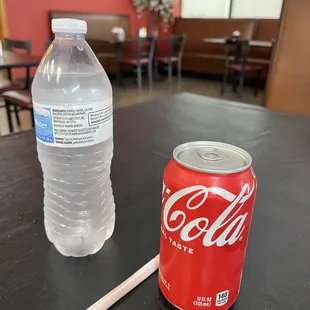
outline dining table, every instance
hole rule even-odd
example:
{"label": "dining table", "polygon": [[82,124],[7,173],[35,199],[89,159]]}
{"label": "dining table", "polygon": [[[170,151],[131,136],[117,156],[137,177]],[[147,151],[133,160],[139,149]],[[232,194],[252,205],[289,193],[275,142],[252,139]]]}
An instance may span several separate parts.
{"label": "dining table", "polygon": [[[116,225],[114,233],[97,254],[82,258],[65,257],[58,253],[45,234],[43,204],[43,176],[37,156],[34,130],[4,136],[0,138],[0,259],[0,309],[13,310],[84,310],[125,280],[159,253],[162,181],[163,170],[171,158],[175,147],[189,141],[218,141],[239,146],[251,154],[258,181],[258,188],[239,297],[232,310],[309,310],[310,300],[310,190],[310,145],[309,141],[310,123],[309,117],[281,113],[260,107],[187,93],[182,93],[114,110],[114,153],[111,176],[116,206]],[[164,310],[173,309],[158,290],[158,273],[156,272],[110,308],[114,310]]]}
{"label": "dining table", "polygon": [[25,85],[27,89],[29,89],[31,84],[30,77],[30,72],[29,68],[32,67],[38,66],[42,58],[42,56],[31,55],[25,54],[16,53],[11,51],[3,50],[3,54],[0,58],[0,70],[7,69],[8,73],[8,76],[9,80],[12,80],[12,74],[11,69],[16,68],[26,68],[27,70]]}
{"label": "dining table", "polygon": [[[247,53],[244,53],[243,48],[243,47],[247,46],[251,47],[266,48],[273,49],[274,43],[275,45],[275,40],[252,40],[242,39],[232,40],[232,38],[204,38],[202,41],[207,44],[218,44],[222,45],[229,44],[235,47],[235,53],[234,58],[237,63],[241,62],[242,57],[246,57]],[[262,64],[269,64],[271,60],[267,59],[259,59],[259,63]],[[254,57],[254,59],[251,59],[251,62],[255,63],[257,61]]]}
{"label": "dining table", "polygon": [[[249,46],[256,47],[264,47],[269,48],[273,47],[274,43],[274,41],[273,40],[269,41],[259,40],[249,40],[239,39],[233,43],[237,44],[235,45],[239,45],[248,44]],[[229,38],[204,38],[203,41],[205,43],[222,44],[226,44],[228,39]]]}

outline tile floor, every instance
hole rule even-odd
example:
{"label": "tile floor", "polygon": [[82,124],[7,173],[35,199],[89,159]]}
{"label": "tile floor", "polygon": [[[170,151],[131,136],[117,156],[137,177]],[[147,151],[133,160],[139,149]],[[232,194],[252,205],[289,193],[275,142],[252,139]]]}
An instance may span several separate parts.
{"label": "tile floor", "polygon": [[[172,86],[169,86],[166,80],[158,81],[154,84],[153,90],[149,92],[147,82],[148,81],[144,80],[144,87],[142,91],[139,91],[134,83],[132,78],[126,79],[122,82],[124,86],[120,87],[113,85],[114,97],[114,108],[120,108],[140,103],[154,99],[157,99],[182,92],[189,92],[212,97],[220,97],[220,91],[221,83],[217,81],[213,81],[186,77],[182,81],[182,85],[178,86],[177,81],[174,79]],[[255,105],[262,105],[263,99],[263,91],[255,98],[252,88],[245,87],[243,96],[241,100],[238,99],[237,95],[228,89],[224,96],[222,98],[224,99],[249,103]],[[21,123],[21,129],[18,128],[13,114],[12,116],[14,123],[14,131],[17,132],[21,130],[26,130],[31,129],[31,121],[29,111],[24,111],[20,113]],[[0,108],[0,129],[1,135],[9,134],[7,122],[6,113],[4,108]]]}

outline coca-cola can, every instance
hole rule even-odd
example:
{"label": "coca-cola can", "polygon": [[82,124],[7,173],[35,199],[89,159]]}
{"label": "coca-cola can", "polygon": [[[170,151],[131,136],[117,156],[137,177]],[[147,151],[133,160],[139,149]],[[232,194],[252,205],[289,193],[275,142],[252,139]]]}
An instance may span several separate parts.
{"label": "coca-cola can", "polygon": [[215,142],[191,142],[178,146],[173,153],[173,157],[164,170],[162,204],[159,279],[160,290],[168,301],[177,308],[185,310],[220,309],[225,310],[230,308],[238,298],[246,249],[256,193],[257,181],[252,166],[251,156],[245,151],[233,145]]}

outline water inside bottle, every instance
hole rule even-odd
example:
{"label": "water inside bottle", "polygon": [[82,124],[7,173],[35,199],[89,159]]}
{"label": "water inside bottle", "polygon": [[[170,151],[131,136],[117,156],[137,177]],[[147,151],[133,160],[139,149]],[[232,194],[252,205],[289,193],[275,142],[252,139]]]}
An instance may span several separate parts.
{"label": "water inside bottle", "polygon": [[[110,177],[111,162],[113,154],[113,135],[107,139],[93,145],[69,147],[57,146],[47,140],[38,140],[37,147],[39,159],[43,169],[45,195],[44,200],[45,227],[48,238],[63,255],[78,257],[93,254],[100,250],[104,243],[113,233],[115,221],[115,208]],[[110,82],[106,74],[95,58],[92,71],[90,61],[85,61],[79,56],[73,61],[70,57],[71,65],[66,66],[66,57],[58,57],[63,50],[56,47],[55,58],[51,52],[40,66],[37,72],[33,83],[32,90],[35,109],[46,109],[48,115],[50,109],[60,108],[69,109],[79,109],[82,105],[85,109],[95,107],[99,111],[101,105],[105,106],[108,102],[112,102],[112,90]],[[61,59],[62,63],[57,63],[57,59]],[[94,54],[88,53],[89,58]],[[88,49],[87,45],[82,49]],[[74,47],[68,47],[71,51]],[[73,71],[73,67],[79,69]]]}

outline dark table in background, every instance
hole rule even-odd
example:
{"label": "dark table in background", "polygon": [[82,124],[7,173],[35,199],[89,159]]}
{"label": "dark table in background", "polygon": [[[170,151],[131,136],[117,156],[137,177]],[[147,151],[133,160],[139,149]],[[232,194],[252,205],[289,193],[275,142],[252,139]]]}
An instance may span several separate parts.
{"label": "dark table in background", "polygon": [[[38,66],[42,58],[41,56],[37,56],[25,54],[20,54],[9,51],[4,50],[3,53],[3,57],[0,58],[0,70],[4,69],[8,69],[9,77],[10,81],[12,78],[10,69],[17,68],[29,68],[34,66]],[[28,89],[30,86],[30,79],[29,70],[27,70],[26,82],[25,84]]]}
{"label": "dark table in background", "polygon": [[[310,302],[310,124],[310,118],[282,114],[246,105],[229,103],[219,100],[187,94],[182,95],[121,109],[115,111],[115,153],[112,169],[112,178],[117,210],[116,232],[98,254],[87,258],[77,259],[62,257],[46,239],[43,224],[43,200],[42,177],[36,154],[34,132],[31,131],[0,138],[0,195],[1,199],[0,214],[0,309],[13,309],[76,310],[85,309],[123,281],[157,254],[159,246],[162,173],[171,156],[174,147],[183,142],[197,140],[213,140],[236,144],[250,152],[253,157],[253,163],[259,182],[255,209],[240,294],[234,310],[309,310]],[[155,274],[112,308],[116,310],[159,310],[167,309],[159,300],[157,274]]]}
{"label": "dark table in background", "polygon": [[[264,48],[270,49],[272,50],[276,41],[274,40],[268,41],[254,40],[250,40],[238,39],[238,40],[234,42],[230,40],[228,41],[230,45],[231,45],[235,46],[236,50],[235,58],[236,62],[240,62],[242,55],[242,48],[245,46]],[[204,38],[202,41],[207,44],[217,44],[225,46],[224,45],[228,43],[227,42],[228,38]],[[259,59],[259,63],[262,64],[270,64],[270,59]],[[255,63],[255,58],[252,58],[250,62]]]}
{"label": "dark table in background", "polygon": [[[236,45],[240,45],[247,44],[253,47],[261,47],[272,48],[274,44],[274,40],[272,41],[253,40],[247,40],[239,39],[235,42],[233,43]],[[226,44],[228,38],[206,38],[202,40],[205,43],[222,44]]]}

